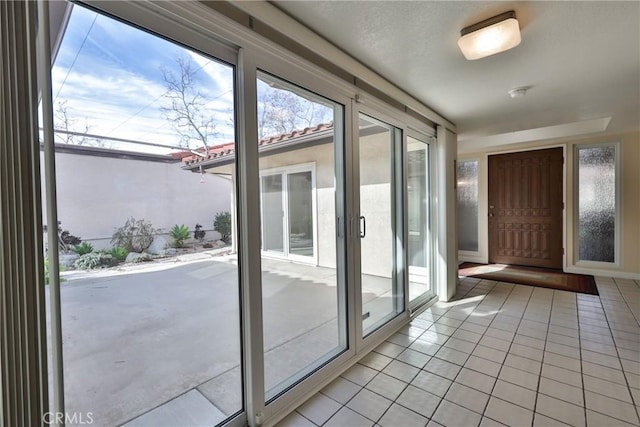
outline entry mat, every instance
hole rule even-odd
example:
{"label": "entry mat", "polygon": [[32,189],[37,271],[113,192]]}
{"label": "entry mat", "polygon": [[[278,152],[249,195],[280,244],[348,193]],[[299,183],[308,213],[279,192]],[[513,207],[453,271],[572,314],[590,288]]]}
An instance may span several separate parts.
{"label": "entry mat", "polygon": [[459,266],[459,276],[474,277],[512,283],[543,287],[595,295],[599,295],[597,289],[593,275],[571,274],[557,270],[541,268],[499,264],[478,264],[465,262]]}

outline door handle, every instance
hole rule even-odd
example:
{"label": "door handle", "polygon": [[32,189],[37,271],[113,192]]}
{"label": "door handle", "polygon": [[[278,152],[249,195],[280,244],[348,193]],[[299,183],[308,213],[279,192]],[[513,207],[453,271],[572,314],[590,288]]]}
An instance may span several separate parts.
{"label": "door handle", "polygon": [[495,215],[493,213],[489,213],[488,215],[489,217],[493,217]]}
{"label": "door handle", "polygon": [[363,238],[366,236],[366,219],[364,216],[360,216],[360,219],[362,226],[360,233],[360,237]]}

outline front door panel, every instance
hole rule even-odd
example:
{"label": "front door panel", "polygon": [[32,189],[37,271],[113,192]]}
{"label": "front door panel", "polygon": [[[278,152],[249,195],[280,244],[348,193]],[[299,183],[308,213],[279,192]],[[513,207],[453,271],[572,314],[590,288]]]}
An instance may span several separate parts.
{"label": "front door panel", "polygon": [[563,152],[562,148],[547,149],[489,156],[489,262],[494,263],[511,264],[562,269],[562,234]]}

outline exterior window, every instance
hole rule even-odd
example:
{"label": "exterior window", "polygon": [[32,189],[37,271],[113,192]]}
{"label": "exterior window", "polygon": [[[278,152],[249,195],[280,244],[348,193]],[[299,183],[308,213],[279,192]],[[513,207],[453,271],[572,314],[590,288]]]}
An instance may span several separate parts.
{"label": "exterior window", "polygon": [[457,197],[458,219],[458,244],[459,250],[477,252],[478,250],[478,160],[463,160],[457,162]]}
{"label": "exterior window", "polygon": [[583,261],[591,261],[612,263],[616,260],[617,206],[618,197],[617,180],[617,144],[609,144],[594,146],[578,147],[576,151],[577,162],[577,214],[578,218],[577,222],[578,260]]}

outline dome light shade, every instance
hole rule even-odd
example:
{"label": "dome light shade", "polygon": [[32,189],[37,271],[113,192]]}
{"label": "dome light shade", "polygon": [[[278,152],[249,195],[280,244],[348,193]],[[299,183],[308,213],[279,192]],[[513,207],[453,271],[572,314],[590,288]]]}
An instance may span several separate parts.
{"label": "dome light shade", "polygon": [[459,47],[467,60],[475,60],[508,50],[520,44],[521,40],[519,24],[515,16],[515,11],[509,11],[465,28],[461,30],[461,37],[458,41]]}

